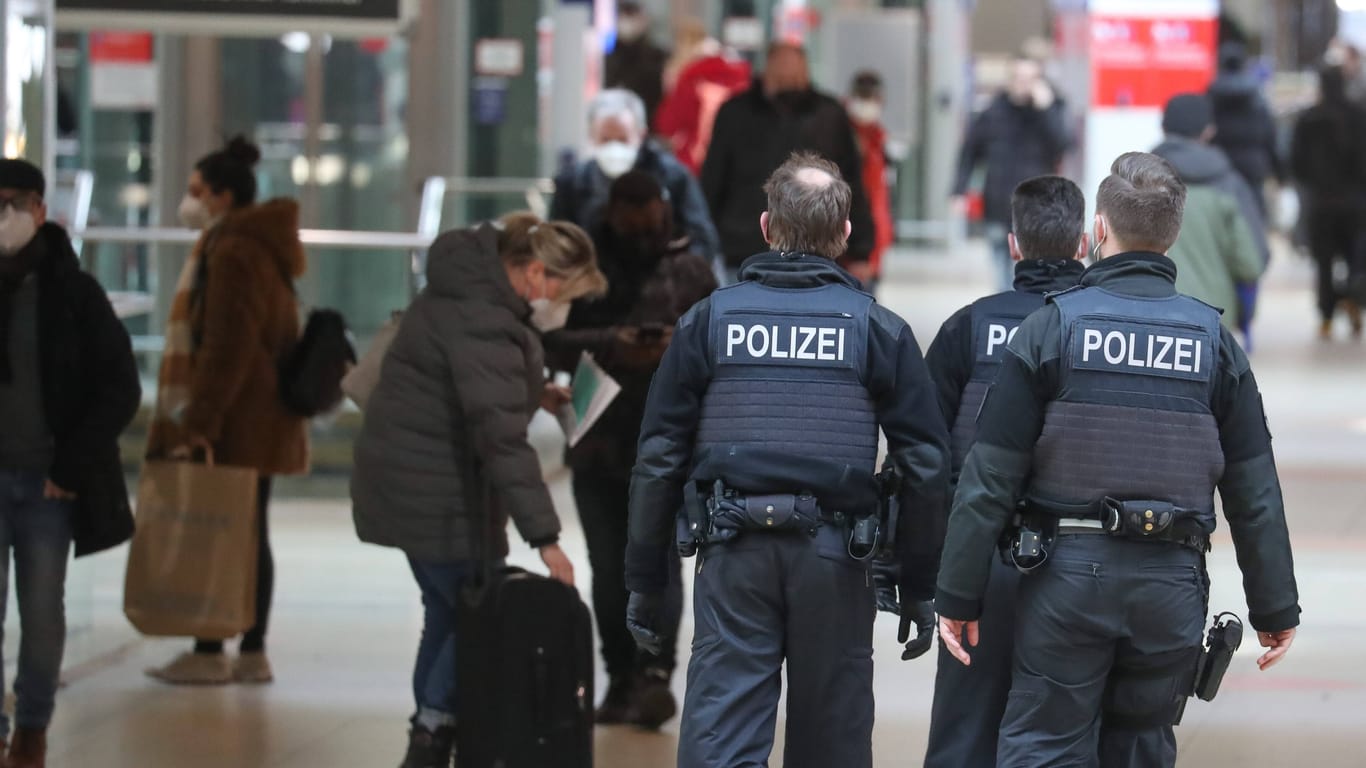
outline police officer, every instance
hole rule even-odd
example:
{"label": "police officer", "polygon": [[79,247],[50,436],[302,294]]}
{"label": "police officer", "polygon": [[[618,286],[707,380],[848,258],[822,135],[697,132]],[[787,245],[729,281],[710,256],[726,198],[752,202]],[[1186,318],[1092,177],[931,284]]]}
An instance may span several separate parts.
{"label": "police officer", "polygon": [[1219,322],[1219,311],[1175,292],[1176,264],[1164,255],[1179,234],[1186,188],[1170,165],[1153,154],[1131,153],[1118,157],[1098,191],[1094,234],[1100,261],[1085,272],[1078,288],[1054,296],[1021,324],[984,405],[976,441],[965,462],[953,505],[936,602],[944,644],[963,664],[973,663],[990,557],[1021,497],[1029,508],[1021,536],[1040,529],[1051,547],[1041,567],[1023,579],[1018,593],[1014,676],[997,748],[1001,768],[1052,766],[1173,766],[1177,755],[1173,726],[1190,692],[1201,647],[1208,589],[1203,560],[1215,522],[1213,491],[1219,491],[1243,576],[1251,623],[1267,652],[1257,662],[1264,670],[1282,658],[1292,643],[1300,611],[1282,499],[1257,386],[1244,353]]}
{"label": "police officer", "polygon": [[786,766],[855,768],[871,766],[873,593],[865,558],[873,555],[879,493],[874,480],[880,426],[888,439],[889,463],[902,472],[901,521],[895,538],[904,563],[900,598],[926,626],[911,653],[929,646],[933,630],[932,598],[948,477],[947,435],[917,342],[906,322],[855,288],[857,281],[832,262],[845,250],[852,193],[835,165],[812,154],[798,153],[774,172],[765,187],[769,206],[759,223],[772,250],[747,260],[739,284],[716,292],[681,319],[651,388],[632,480],[626,578],[630,591],[628,623],[642,648],[658,648],[661,601],[678,510],[700,540],[694,592],[695,632],[680,733],[679,768],[729,768],[768,765],[786,659],[788,687]]}
{"label": "police officer", "polygon": [[[976,432],[976,420],[985,395],[1006,355],[1007,344],[1025,317],[1044,305],[1045,294],[1073,288],[1081,277],[1086,248],[1084,195],[1074,182],[1057,176],[1040,176],[1018,184],[1011,199],[1012,231],[1008,238],[1009,253],[1015,262],[1014,290],[982,298],[948,318],[927,351],[926,361],[937,389],[940,407],[950,429],[953,477],[956,481]],[[941,643],[925,768],[995,768],[996,744],[1011,679],[1015,603],[1020,573],[999,559],[993,560],[981,617],[982,637],[970,668],[957,663]]]}

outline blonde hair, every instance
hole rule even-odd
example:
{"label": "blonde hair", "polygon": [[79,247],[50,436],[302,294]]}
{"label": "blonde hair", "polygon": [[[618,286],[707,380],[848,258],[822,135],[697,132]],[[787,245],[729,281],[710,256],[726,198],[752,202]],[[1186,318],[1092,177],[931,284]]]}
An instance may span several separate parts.
{"label": "blonde hair", "polygon": [[521,211],[505,215],[499,219],[498,250],[505,264],[515,267],[525,266],[534,260],[543,262],[547,275],[564,281],[557,300],[570,301],[580,298],[596,298],[605,295],[608,285],[606,278],[598,268],[595,249],[591,238],[579,227],[571,223],[561,221],[543,222],[531,212]]}

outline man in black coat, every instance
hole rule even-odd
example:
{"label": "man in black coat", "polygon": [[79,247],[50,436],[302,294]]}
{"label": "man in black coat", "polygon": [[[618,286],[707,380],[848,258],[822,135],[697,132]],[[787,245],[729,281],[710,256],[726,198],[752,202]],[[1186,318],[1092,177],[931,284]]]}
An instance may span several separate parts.
{"label": "man in black coat", "polygon": [[[68,555],[74,542],[77,556],[113,547],[130,537],[133,525],[117,444],[118,436],[135,415],[142,393],[129,337],[100,286],[81,269],[65,230],[46,220],[45,181],[40,170],[23,160],[0,160],[0,426],[0,595],[5,595],[12,550],[22,633],[16,685],[15,733],[8,758],[28,764],[41,764],[58,684],[65,639],[64,590]],[[0,715],[0,741],[8,737],[11,722]]]}
{"label": "man in black coat", "polygon": [[1215,133],[1211,142],[1223,150],[1237,172],[1252,189],[1260,213],[1264,218],[1266,211],[1263,187],[1267,179],[1273,176],[1279,181],[1285,177],[1277,147],[1277,127],[1255,76],[1246,70],[1247,50],[1241,43],[1229,42],[1219,48],[1219,73],[1207,90],[1214,107]]}
{"label": "man in black coat", "polygon": [[1064,106],[1045,79],[1037,62],[1021,58],[1014,63],[1010,83],[971,123],[963,144],[954,188],[955,206],[961,214],[965,209],[963,198],[979,166],[986,166],[983,195],[986,236],[999,272],[1000,290],[1009,290],[1014,278],[1014,269],[1005,239],[1011,218],[1010,203],[1012,192],[1019,183],[1033,177],[1055,173],[1071,143]]}
{"label": "man in black coat", "polygon": [[637,94],[644,104],[649,126],[654,124],[655,114],[663,97],[663,73],[669,54],[649,38],[650,19],[638,2],[621,2],[618,9],[615,45],[604,61],[604,87],[609,88],[622,88]]}
{"label": "man in black coat", "polygon": [[811,151],[835,163],[854,194],[850,218],[853,228],[846,253],[839,259],[839,264],[865,283],[872,275],[867,263],[875,242],[872,218],[862,182],[862,163],[852,126],[842,103],[813,89],[805,52],[795,45],[779,43],[770,48],[764,73],[749,90],[727,101],[718,111],[701,175],[702,189],[720,234],[721,245],[731,283],[744,259],[766,247],[755,224],[767,205],[762,184],[794,152]]}

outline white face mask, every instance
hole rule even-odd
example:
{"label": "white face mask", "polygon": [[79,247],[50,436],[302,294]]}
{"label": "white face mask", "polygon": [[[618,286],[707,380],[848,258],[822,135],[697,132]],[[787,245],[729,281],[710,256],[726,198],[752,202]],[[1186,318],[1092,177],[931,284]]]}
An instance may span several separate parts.
{"label": "white face mask", "polygon": [[532,309],[531,324],[544,334],[565,327],[571,308],[571,304],[567,302],[553,302],[547,298],[539,298],[529,302]]}
{"label": "white face mask", "polygon": [[594,151],[594,159],[601,171],[609,178],[614,179],[630,171],[636,163],[639,153],[639,147],[617,141],[609,141],[597,146]]}
{"label": "white face mask", "polygon": [[876,101],[857,99],[849,102],[847,108],[850,118],[855,122],[861,124],[870,124],[878,122],[882,115],[882,105]]}
{"label": "white face mask", "polygon": [[37,226],[33,214],[26,211],[22,212],[16,211],[11,208],[5,208],[0,213],[0,256],[11,257],[15,255],[33,240],[37,231]]}
{"label": "white face mask", "polygon": [[203,202],[199,199],[187,193],[182,200],[178,209],[178,216],[182,224],[187,228],[199,230],[207,228],[212,223],[212,218]]}

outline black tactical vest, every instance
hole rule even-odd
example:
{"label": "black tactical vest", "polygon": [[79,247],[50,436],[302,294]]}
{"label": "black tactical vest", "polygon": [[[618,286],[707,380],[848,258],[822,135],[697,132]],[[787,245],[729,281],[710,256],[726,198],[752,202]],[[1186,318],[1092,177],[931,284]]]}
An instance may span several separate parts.
{"label": "black tactical vest", "polygon": [[1007,347],[1024,318],[1044,305],[1044,294],[1021,291],[1009,291],[980,299],[970,307],[972,333],[971,346],[974,363],[970,377],[961,395],[959,406],[951,431],[952,466],[953,476],[958,476],[976,435],[978,418],[988,389],[1003,362]]}
{"label": "black tactical vest", "polygon": [[1048,299],[1059,308],[1062,334],[1059,392],[1047,408],[1042,432],[1036,444],[1029,498],[1044,508],[1093,508],[1104,496],[1124,500],[1162,500],[1196,512],[1209,530],[1213,529],[1213,494],[1224,465],[1218,427],[1209,405],[1219,362],[1220,324],[1218,311],[1190,297],[1146,298],[1122,296],[1096,286],[1062,293]]}
{"label": "black tactical vest", "polygon": [[[868,363],[868,327],[873,298],[846,286],[833,284],[810,289],[773,288],[751,281],[716,291],[711,298],[709,353],[713,375],[703,400],[695,448],[698,455],[718,456],[761,449],[765,454],[816,458],[872,476],[878,449],[878,426],[865,379]],[[773,488],[771,492],[789,492],[792,488]]]}

